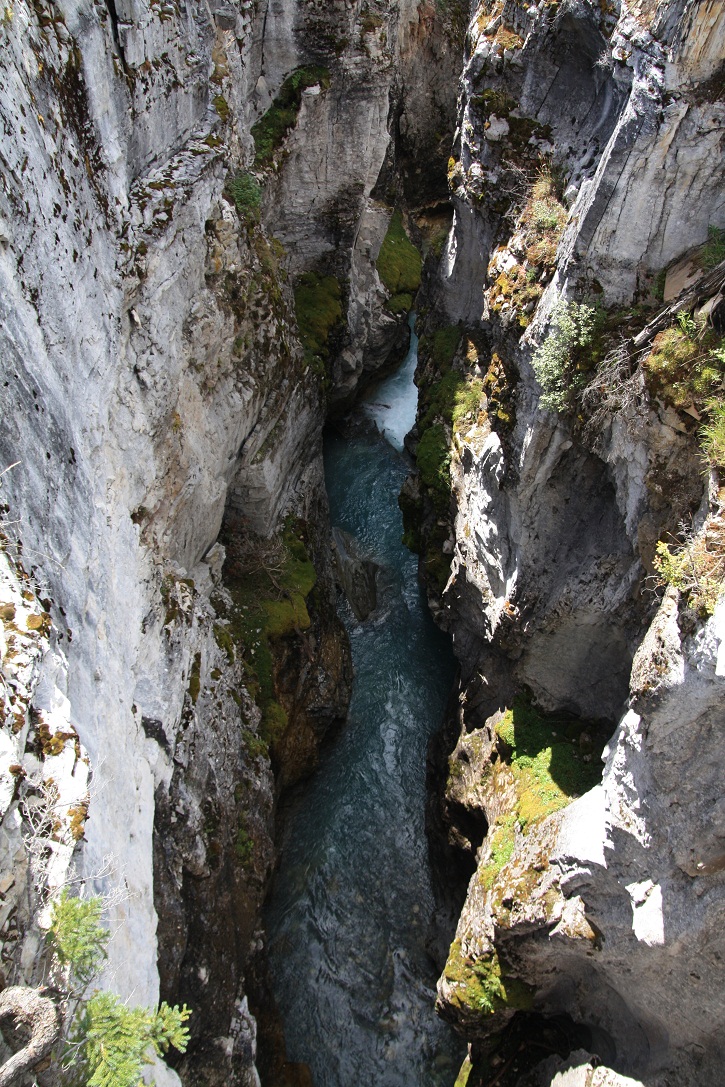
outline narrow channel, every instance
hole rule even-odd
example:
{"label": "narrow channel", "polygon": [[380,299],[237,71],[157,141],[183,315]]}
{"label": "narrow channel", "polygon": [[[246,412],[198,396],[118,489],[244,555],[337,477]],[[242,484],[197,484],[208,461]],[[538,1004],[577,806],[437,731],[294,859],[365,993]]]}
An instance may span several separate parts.
{"label": "narrow channel", "polygon": [[462,1059],[462,1045],[434,1013],[436,970],[426,950],[433,905],[424,821],[426,748],[430,735],[440,725],[453,674],[453,659],[448,641],[432,624],[417,577],[417,559],[401,544],[402,522],[396,499],[409,468],[402,450],[403,437],[414,421],[417,391],[413,383],[416,341],[413,336],[410,353],[398,371],[376,388],[357,414],[369,424],[355,428],[352,438],[332,434],[326,439],[325,466],[332,524],[351,532],[381,568],[378,577],[378,609],[365,623],[359,623],[345,604],[342,615],[351,639],[355,680],[348,722],[312,781],[290,800],[285,814],[280,867],[266,915],[273,989],[284,1023],[288,1060],[308,1064],[316,1087],[451,1087]]}

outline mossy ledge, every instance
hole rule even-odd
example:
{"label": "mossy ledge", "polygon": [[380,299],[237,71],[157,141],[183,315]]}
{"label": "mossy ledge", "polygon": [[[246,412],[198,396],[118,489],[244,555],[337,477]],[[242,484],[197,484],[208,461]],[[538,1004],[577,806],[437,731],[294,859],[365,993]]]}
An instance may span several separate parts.
{"label": "mossy ledge", "polygon": [[314,86],[320,86],[324,91],[330,87],[330,73],[327,68],[317,65],[299,67],[286,78],[272,104],[251,130],[255,146],[254,166],[258,169],[265,169],[273,164],[276,151],[280,148],[290,130],[295,126],[301,106],[303,91]]}
{"label": "mossy ledge", "polygon": [[230,608],[219,595],[214,601],[221,621],[213,626],[217,643],[230,659],[238,656],[242,658],[246,686],[262,712],[260,735],[266,749],[273,749],[287,727],[287,713],[278,699],[274,679],[275,641],[291,635],[299,635],[309,628],[311,620],[307,607],[307,599],[318,578],[306,547],[304,522],[288,518],[281,533],[268,541],[240,535],[227,537],[228,554],[224,579],[231,598]]}

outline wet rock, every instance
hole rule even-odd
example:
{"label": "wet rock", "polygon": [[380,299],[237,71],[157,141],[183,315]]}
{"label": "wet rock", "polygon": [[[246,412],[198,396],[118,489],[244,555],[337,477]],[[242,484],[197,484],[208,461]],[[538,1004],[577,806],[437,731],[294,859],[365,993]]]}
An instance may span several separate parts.
{"label": "wet rock", "polygon": [[378,567],[373,561],[361,555],[359,545],[352,535],[335,526],[333,530],[334,563],[338,585],[348,600],[358,620],[366,620],[377,606],[376,578]]}

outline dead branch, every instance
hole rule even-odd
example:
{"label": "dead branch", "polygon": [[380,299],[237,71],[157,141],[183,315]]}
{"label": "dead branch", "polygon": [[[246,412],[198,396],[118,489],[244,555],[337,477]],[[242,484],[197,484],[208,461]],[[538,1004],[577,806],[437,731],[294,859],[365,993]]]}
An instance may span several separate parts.
{"label": "dead branch", "polygon": [[0,1067],[0,1087],[7,1087],[47,1056],[60,1038],[63,1022],[63,1018],[58,1007],[50,998],[42,996],[39,990],[20,986],[11,986],[0,992],[0,1023],[10,1017],[31,1031],[31,1036],[26,1045]]}
{"label": "dead branch", "polygon": [[689,312],[702,301],[712,297],[725,288],[725,260],[698,279],[694,284],[682,291],[674,301],[663,309],[657,315],[632,341],[635,348],[641,348],[648,344],[658,332],[671,324],[679,313]]}

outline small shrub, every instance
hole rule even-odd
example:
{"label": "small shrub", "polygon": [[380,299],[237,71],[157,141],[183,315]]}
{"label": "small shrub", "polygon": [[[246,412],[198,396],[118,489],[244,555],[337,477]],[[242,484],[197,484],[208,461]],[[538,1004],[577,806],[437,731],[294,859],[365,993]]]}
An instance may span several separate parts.
{"label": "small shrub", "polygon": [[64,888],[59,898],[53,902],[48,941],[60,965],[68,970],[84,986],[97,974],[107,956],[106,949],[109,933],[101,923],[103,908],[102,898],[96,896],[86,899],[70,896]]}
{"label": "small shrub", "polygon": [[261,188],[255,177],[248,172],[242,172],[235,175],[227,181],[227,191],[232,200],[241,219],[248,222],[258,220],[261,201]]}
{"label": "small shrub", "polygon": [[563,411],[570,404],[573,394],[583,387],[584,380],[582,360],[587,347],[592,343],[596,325],[596,310],[593,306],[560,300],[554,309],[550,329],[544,341],[532,357],[532,365],[537,379],[543,390],[540,405],[548,410]]}
{"label": "small shrub", "polygon": [[686,534],[683,543],[671,547],[664,541],[658,542],[653,565],[662,583],[673,586],[687,598],[688,607],[705,616],[713,614],[719,598],[725,590],[725,525],[721,517],[713,517],[708,519],[700,532],[694,536]]}
{"label": "small shrub", "polygon": [[164,1056],[171,1046],[183,1053],[188,1045],[189,1031],[184,1025],[191,1013],[187,1007],[171,1007],[164,1002],[155,1010],[127,1006],[113,993],[99,992],[89,999],[80,1010],[64,1057],[65,1081],[69,1087],[137,1087],[141,1080],[144,1065],[151,1063],[152,1055]]}

